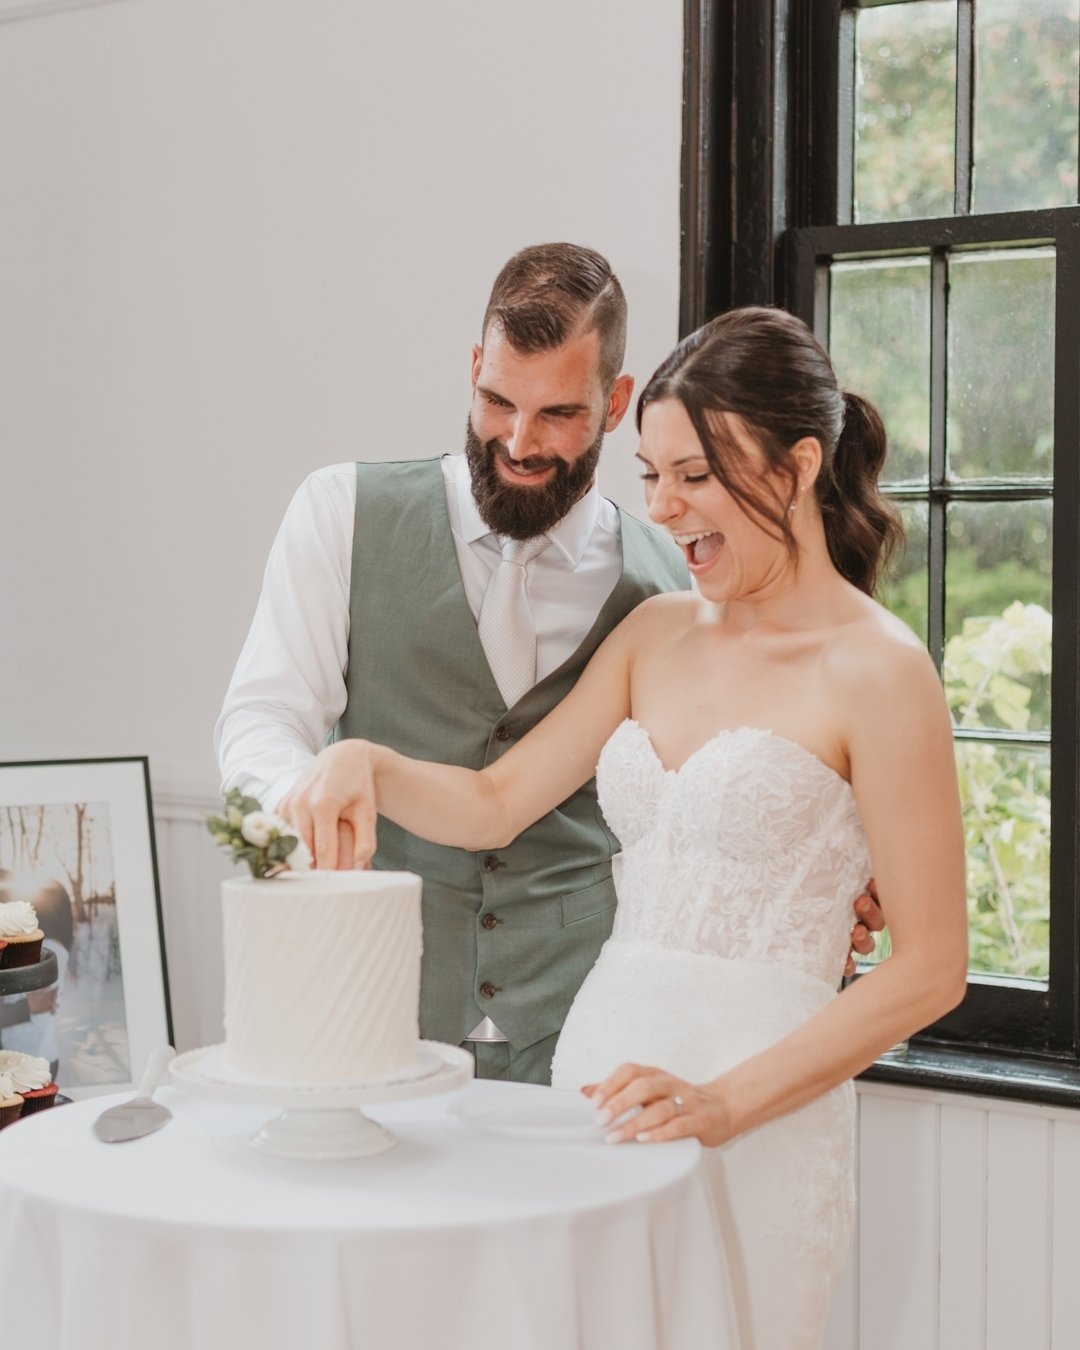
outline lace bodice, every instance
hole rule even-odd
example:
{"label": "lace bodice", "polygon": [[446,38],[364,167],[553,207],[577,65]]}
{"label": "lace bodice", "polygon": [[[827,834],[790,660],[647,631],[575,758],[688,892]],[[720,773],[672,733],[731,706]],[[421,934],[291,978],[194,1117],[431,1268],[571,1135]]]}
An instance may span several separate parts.
{"label": "lace bodice", "polygon": [[840,980],[854,920],[851,905],[870,876],[869,856],[850,785],[808,750],[769,731],[752,728],[720,731],[676,770],[665,770],[644,727],[629,719],[618,727],[602,751],[597,774],[599,799],[606,818],[622,842],[624,857],[613,940],[646,942],[687,951],[774,962],[800,969],[835,986]]}

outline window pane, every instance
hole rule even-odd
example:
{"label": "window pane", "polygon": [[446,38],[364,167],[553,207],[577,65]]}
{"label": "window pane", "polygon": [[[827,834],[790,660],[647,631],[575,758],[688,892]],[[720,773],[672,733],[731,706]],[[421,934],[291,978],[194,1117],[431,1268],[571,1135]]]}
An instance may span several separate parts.
{"label": "window pane", "polygon": [[1052,248],[1037,248],[952,255],[949,267],[948,381],[947,450],[949,473],[953,478],[1050,479],[1053,469],[1055,261]]}
{"label": "window pane", "polygon": [[1078,71],[1080,67],[1080,0],[979,0],[976,21],[976,94],[973,181],[973,210],[991,212],[1071,204],[1077,201],[1078,120]]}
{"label": "window pane", "polygon": [[906,502],[899,505],[906,535],[906,547],[892,565],[892,573],[882,585],[880,597],[882,603],[911,627],[925,643],[928,636],[927,610],[928,602],[928,506],[920,502]]}
{"label": "window pane", "polygon": [[958,726],[1004,728],[1015,731],[1048,731],[1050,719],[1052,505],[1049,501],[950,504],[947,514],[944,677],[949,702]]}
{"label": "window pane", "polygon": [[1048,975],[1050,812],[1050,756],[1048,748],[1021,749],[986,743],[958,742],[956,752],[966,843],[970,956],[971,970],[1043,978]]}
{"label": "window pane", "polygon": [[857,15],[857,74],[855,101],[854,219],[858,222],[953,214],[956,62],[956,0],[915,0],[909,3],[863,9]]}
{"label": "window pane", "polygon": [[830,294],[830,354],[842,386],[871,399],[883,416],[888,433],[889,450],[882,481],[892,484],[928,483],[930,335],[930,262],[928,257],[832,264]]}
{"label": "window pane", "polygon": [[[1049,968],[1050,757],[1048,748],[1023,749],[986,743],[957,742],[955,750],[965,836],[969,941],[969,968],[973,971],[1046,980]],[[876,964],[892,953],[889,930],[878,935],[873,956],[859,958],[859,966]]]}

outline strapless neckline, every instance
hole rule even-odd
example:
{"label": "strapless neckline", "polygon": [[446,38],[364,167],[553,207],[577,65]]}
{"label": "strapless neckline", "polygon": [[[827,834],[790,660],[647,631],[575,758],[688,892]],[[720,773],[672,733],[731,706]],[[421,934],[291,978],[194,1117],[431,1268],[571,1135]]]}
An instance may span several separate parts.
{"label": "strapless neckline", "polygon": [[664,764],[646,727],[632,717],[627,717],[617,730],[626,727],[637,730],[657,766],[666,775],[676,777],[697,759],[726,740],[741,738],[758,738],[795,751],[799,757],[851,792],[851,784],[838,771],[800,743],[766,728],[759,728],[746,725],[733,728],[722,728],[689,754],[679,767],[669,768]]}

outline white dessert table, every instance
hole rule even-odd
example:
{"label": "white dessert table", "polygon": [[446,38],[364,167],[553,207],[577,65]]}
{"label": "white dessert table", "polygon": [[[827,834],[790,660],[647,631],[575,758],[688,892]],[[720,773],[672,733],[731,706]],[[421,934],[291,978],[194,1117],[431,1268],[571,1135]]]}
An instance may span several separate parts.
{"label": "white dessert table", "polygon": [[397,1147],[376,1157],[336,1161],[297,1161],[260,1155],[245,1141],[274,1111],[196,1099],[169,1087],[156,1095],[176,1117],[155,1134],[125,1144],[103,1145],[90,1132],[96,1114],[130,1094],[61,1105],[0,1131],[0,1319],[5,1343],[31,1350],[406,1350],[737,1350],[717,1230],[696,1141],[647,1146],[607,1145],[600,1140],[494,1136],[461,1121],[456,1112],[494,1094],[546,1093],[546,1089],[476,1081],[450,1095],[365,1108],[397,1135]]}

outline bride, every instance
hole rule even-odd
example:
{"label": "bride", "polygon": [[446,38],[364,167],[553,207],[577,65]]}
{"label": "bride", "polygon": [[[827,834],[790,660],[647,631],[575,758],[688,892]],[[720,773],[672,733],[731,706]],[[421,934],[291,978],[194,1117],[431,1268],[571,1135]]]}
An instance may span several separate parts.
{"label": "bride", "polygon": [[[939,680],[920,641],[870,596],[899,528],[875,484],[885,453],[884,428],[868,402],[839,390],[828,357],[802,322],[779,310],[750,308],[725,313],[682,341],[645,387],[637,411],[649,516],[681,545],[697,589],[648,599],[606,640],[570,695],[520,744],[482,772],[410,760],[380,745],[346,740],[323,752],[324,776],[288,804],[293,823],[310,842],[319,796],[348,785],[346,808],[361,858],[374,852],[376,811],[434,842],[477,850],[503,846],[595,774],[604,815],[624,846],[615,929],[570,1010],[555,1056],[552,1082],[589,1092],[612,1143],[650,1143],[692,1135],[703,1141],[723,1232],[743,1350],[816,1350],[849,1238],[854,1164],[853,1076],[884,1051],[956,1005],[967,979],[963,844],[949,720]],[[836,994],[847,955],[850,905],[872,875],[887,901],[893,953],[879,968]]]}

